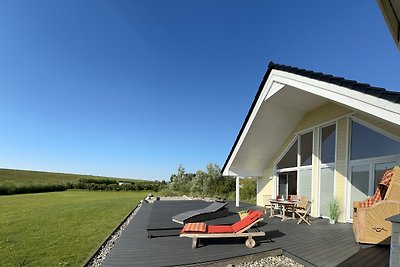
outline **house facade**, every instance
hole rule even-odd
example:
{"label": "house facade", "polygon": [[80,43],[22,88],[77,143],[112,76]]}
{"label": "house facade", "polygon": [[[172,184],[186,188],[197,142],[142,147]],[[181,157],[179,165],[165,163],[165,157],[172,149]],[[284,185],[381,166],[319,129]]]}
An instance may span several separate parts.
{"label": "house facade", "polygon": [[257,204],[261,206],[266,196],[306,195],[313,201],[311,215],[315,217],[328,217],[329,203],[335,198],[340,202],[340,222],[352,222],[352,201],[363,200],[374,194],[378,180],[385,170],[400,164],[400,93],[390,91],[338,77],[277,64],[271,62],[240,131],[222,170],[224,175],[230,175],[244,177],[250,176],[257,177]]}

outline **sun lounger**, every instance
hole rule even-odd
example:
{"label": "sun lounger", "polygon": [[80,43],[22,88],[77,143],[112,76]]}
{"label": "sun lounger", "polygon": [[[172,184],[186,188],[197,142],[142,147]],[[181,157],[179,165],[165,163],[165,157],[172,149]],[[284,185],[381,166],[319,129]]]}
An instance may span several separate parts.
{"label": "sun lounger", "polygon": [[177,222],[175,223],[183,224],[191,222],[197,222],[218,218],[223,217],[229,215],[229,211],[226,207],[228,203],[226,202],[216,202],[218,201],[214,202],[206,208],[189,211],[178,214],[172,217],[172,221]]}
{"label": "sun lounger", "polygon": [[227,238],[248,237],[245,243],[248,248],[253,248],[256,244],[253,237],[261,236],[265,236],[265,232],[259,231],[249,231],[252,226],[253,226],[264,219],[260,217],[262,217],[263,213],[259,211],[250,211],[248,216],[237,222],[232,225],[208,225],[204,223],[190,223],[186,224],[181,231],[180,237],[185,237],[192,238],[192,249],[197,248],[198,240],[204,238]]}

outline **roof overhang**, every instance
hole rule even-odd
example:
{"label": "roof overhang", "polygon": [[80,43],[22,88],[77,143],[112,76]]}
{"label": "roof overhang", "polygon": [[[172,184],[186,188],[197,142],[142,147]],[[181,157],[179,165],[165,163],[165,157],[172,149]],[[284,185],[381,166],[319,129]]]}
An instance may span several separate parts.
{"label": "roof overhang", "polygon": [[294,130],[305,114],[325,104],[332,102],[354,111],[359,111],[400,126],[400,105],[390,101],[341,86],[285,71],[269,68],[266,74],[243,125],[222,170],[223,175],[244,176],[262,176],[266,166],[273,158],[288,137]]}
{"label": "roof overhang", "polygon": [[400,49],[400,1],[396,0],[377,0],[379,6],[387,24],[390,31],[393,37],[398,48]]}

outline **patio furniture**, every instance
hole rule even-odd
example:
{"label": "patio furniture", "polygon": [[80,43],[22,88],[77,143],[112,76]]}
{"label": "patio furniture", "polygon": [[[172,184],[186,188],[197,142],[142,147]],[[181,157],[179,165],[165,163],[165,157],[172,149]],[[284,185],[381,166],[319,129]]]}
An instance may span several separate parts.
{"label": "patio furniture", "polygon": [[295,207],[298,209],[303,209],[303,211],[306,207],[309,200],[310,199],[306,196],[300,196],[299,199],[298,205]]}
{"label": "patio furniture", "polygon": [[307,203],[304,208],[302,207],[296,207],[294,212],[299,216],[299,220],[297,224],[299,224],[303,221],[309,225],[311,225],[311,224],[308,218],[311,210],[311,208],[313,201],[307,201]]}
{"label": "patio furniture", "polygon": [[[292,217],[287,216],[287,213],[293,210],[295,206],[296,206],[298,202],[297,201],[279,200],[275,200],[271,199],[270,201],[272,205],[270,209],[270,218],[273,217],[278,217],[282,219],[282,221],[285,221],[291,219],[295,219],[293,211],[292,213]],[[282,211],[278,214],[275,214],[273,210],[273,206],[275,205],[276,205],[282,208],[279,210]]]}
{"label": "patio furniture", "polygon": [[228,203],[224,202],[217,201],[215,202],[214,202],[206,208],[188,211],[178,214],[172,217],[172,221],[177,222],[175,223],[183,224],[191,222],[196,222],[208,220],[223,217],[229,215],[229,211],[226,207]]}
{"label": "patio furniture", "polygon": [[273,197],[270,195],[265,195],[261,196],[263,197],[264,213],[265,214],[267,214],[267,211],[271,209],[272,205],[270,201],[270,199]]}
{"label": "patio furniture", "polygon": [[353,213],[353,229],[356,241],[360,243],[377,244],[389,244],[391,235],[391,223],[385,219],[400,213],[400,167],[398,166],[385,172],[380,180],[379,180],[377,189],[374,195],[366,200],[361,202],[354,202],[353,205],[354,210]]}
{"label": "patio furniture", "polygon": [[264,214],[260,211],[255,211],[251,210],[247,216],[241,220],[231,225],[208,225],[204,223],[190,223],[186,224],[181,231],[180,237],[185,237],[192,238],[192,247],[193,249],[197,248],[198,240],[204,238],[230,238],[247,237],[245,244],[249,248],[253,248],[256,244],[253,237],[261,236],[265,236],[265,232],[258,231],[258,229],[255,231],[249,231],[252,226],[263,220],[262,215]]}

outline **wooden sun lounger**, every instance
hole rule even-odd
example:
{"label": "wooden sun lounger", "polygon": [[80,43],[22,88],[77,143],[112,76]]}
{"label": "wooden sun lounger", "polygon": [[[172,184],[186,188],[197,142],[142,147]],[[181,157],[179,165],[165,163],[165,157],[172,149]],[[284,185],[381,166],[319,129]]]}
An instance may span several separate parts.
{"label": "wooden sun lounger", "polygon": [[225,226],[221,225],[214,226],[212,225],[208,226],[203,223],[190,223],[185,225],[181,232],[180,237],[185,237],[192,238],[192,247],[193,249],[197,248],[198,243],[199,239],[208,238],[230,238],[247,237],[245,244],[248,248],[253,248],[256,243],[253,237],[265,236],[265,232],[259,231],[249,232],[248,230],[259,222],[263,220],[261,212],[257,211],[253,211],[246,217],[232,225]]}
{"label": "wooden sun lounger", "polygon": [[216,201],[211,204],[207,207],[206,208],[188,211],[178,214],[172,217],[172,221],[177,222],[175,223],[183,224],[193,222],[197,222],[218,218],[223,217],[229,215],[229,210],[225,207],[229,204],[226,202],[222,202]]}

